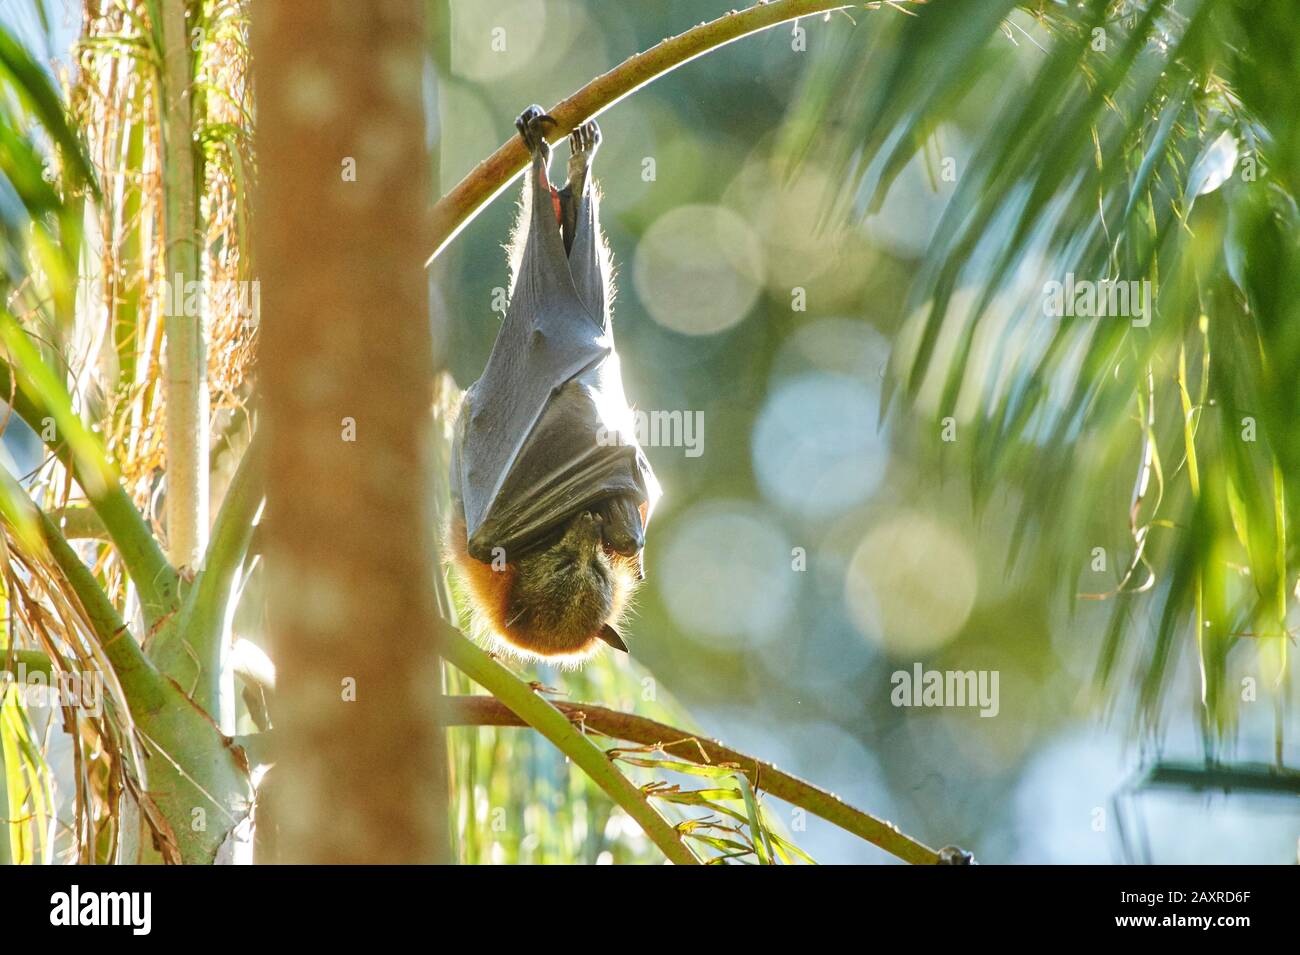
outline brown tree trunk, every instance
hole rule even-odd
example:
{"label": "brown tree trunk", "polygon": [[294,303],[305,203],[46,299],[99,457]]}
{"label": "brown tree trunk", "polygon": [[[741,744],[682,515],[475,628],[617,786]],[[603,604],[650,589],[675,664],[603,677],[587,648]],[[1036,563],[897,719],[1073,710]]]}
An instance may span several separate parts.
{"label": "brown tree trunk", "polygon": [[422,262],[428,247],[427,161],[421,100],[421,0],[387,0],[383,3],[266,3],[253,5],[253,32],[260,182],[254,221],[262,299],[261,373],[269,451],[266,552],[270,622],[278,674],[275,721],[279,759],[271,774],[271,817],[278,862],[308,863],[441,861],[446,848],[446,753],[434,706],[440,687],[435,647],[430,406],[435,363]]}

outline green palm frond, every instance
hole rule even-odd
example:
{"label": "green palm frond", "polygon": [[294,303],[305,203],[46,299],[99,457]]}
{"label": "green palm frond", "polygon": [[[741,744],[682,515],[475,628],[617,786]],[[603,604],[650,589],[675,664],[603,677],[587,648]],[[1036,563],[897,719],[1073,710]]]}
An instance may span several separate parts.
{"label": "green palm frond", "polygon": [[[71,322],[76,294],[77,262],[82,242],[83,196],[98,196],[98,185],[82,139],[70,120],[66,105],[51,76],[9,30],[0,24],[0,291],[5,305],[25,311],[40,311],[66,325]],[[30,288],[28,280],[34,268],[40,272],[40,289]],[[50,164],[46,151],[52,151],[58,162]]]}
{"label": "green palm frond", "polygon": [[[1178,652],[1190,649],[1198,660],[1207,746],[1232,730],[1238,695],[1227,686],[1234,657],[1251,659],[1250,671],[1285,695],[1288,595],[1300,558],[1286,531],[1300,484],[1300,395],[1289,378],[1300,362],[1297,184],[1297,52],[1285,2],[1243,6],[1222,0],[1092,0],[1086,3],[929,3],[851,30],[839,58],[812,72],[784,140],[793,159],[816,147],[846,185],[836,204],[862,216],[876,215],[898,174],[911,162],[935,163],[949,127],[962,128],[972,141],[969,158],[945,157],[952,175],[944,214],[922,259],[892,363],[895,395],[934,418],[953,417],[967,435],[942,451],[966,467],[978,500],[1009,483],[1025,498],[1012,553],[1033,538],[1049,568],[1115,606],[1112,625],[1102,641],[1097,685],[1112,694],[1130,674],[1146,725],[1157,725]],[[1126,282],[1151,294],[1147,314],[1072,318],[1046,314],[1055,285],[1075,280]],[[1108,587],[1089,580],[1088,554],[1103,542],[1114,556]]]}

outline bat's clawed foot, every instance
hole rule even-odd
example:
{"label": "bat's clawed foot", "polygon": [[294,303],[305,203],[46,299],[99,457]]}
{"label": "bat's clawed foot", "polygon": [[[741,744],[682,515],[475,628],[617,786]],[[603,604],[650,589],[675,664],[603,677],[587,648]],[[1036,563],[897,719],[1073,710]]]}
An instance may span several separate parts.
{"label": "bat's clawed foot", "polygon": [[573,159],[582,159],[588,165],[602,142],[602,136],[598,123],[594,120],[590,120],[575,128],[570,134],[569,141],[571,152]]}
{"label": "bat's clawed foot", "polygon": [[516,120],[516,128],[530,153],[540,152],[549,160],[550,148],[545,137],[547,127],[554,126],[556,121],[546,113],[541,106],[534,104],[526,108]]}
{"label": "bat's clawed foot", "polygon": [[599,126],[593,119],[576,127],[569,136],[569,142],[571,154],[568,165],[568,173],[569,185],[574,195],[581,195],[595,155],[601,143],[602,138]]}

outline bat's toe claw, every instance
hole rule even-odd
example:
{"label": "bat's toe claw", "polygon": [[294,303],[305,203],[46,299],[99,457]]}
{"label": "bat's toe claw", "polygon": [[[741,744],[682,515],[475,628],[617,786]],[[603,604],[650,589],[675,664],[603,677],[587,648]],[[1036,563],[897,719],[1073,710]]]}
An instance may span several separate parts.
{"label": "bat's toe claw", "polygon": [[599,126],[595,120],[590,120],[575,128],[571,133],[569,139],[571,152],[574,157],[583,157],[589,162],[601,143],[602,138]]}
{"label": "bat's toe claw", "polygon": [[530,152],[548,148],[545,136],[545,126],[555,125],[555,120],[544,112],[541,106],[534,104],[526,108],[518,117],[515,124],[519,134]]}
{"label": "bat's toe claw", "polygon": [[532,126],[538,117],[544,114],[544,110],[539,105],[533,104],[524,109],[515,122],[516,129],[524,140],[528,142],[532,133]]}

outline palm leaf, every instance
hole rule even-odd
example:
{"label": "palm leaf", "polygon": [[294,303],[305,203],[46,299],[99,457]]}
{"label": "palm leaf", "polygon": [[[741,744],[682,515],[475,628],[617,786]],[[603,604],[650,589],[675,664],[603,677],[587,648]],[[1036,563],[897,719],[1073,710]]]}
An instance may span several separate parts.
{"label": "palm leaf", "polygon": [[[784,137],[791,160],[802,157],[816,130],[843,187],[833,204],[866,216],[876,212],[897,175],[947,123],[978,132],[918,272],[891,367],[895,396],[926,416],[955,416],[972,424],[974,437],[958,450],[979,501],[995,486],[1016,485],[1025,502],[1010,551],[1033,545],[1040,560],[1072,579],[1086,563],[1090,520],[1100,509],[1123,527],[1125,514],[1111,489],[1116,472],[1142,475],[1161,463],[1161,495],[1135,499],[1129,551],[1116,562],[1154,573],[1145,592],[1116,594],[1112,626],[1100,638],[1099,688],[1111,694],[1136,685],[1137,716],[1155,728],[1180,651],[1197,655],[1207,745],[1233,728],[1236,694],[1225,692],[1228,661],[1246,631],[1285,647],[1286,585],[1300,570],[1284,531],[1300,467],[1300,397],[1282,369],[1300,368],[1300,316],[1297,312],[1297,92],[1283,78],[1298,60],[1286,3],[1264,3],[1248,12],[1226,0],[1092,0],[1086,3],[926,4],[852,32],[836,69],[813,70]],[[1043,315],[1047,282],[1079,278],[1150,283],[1150,320],[1056,318]],[[997,81],[1004,91],[996,103],[966,95]]]}

